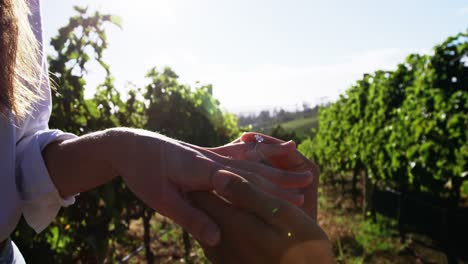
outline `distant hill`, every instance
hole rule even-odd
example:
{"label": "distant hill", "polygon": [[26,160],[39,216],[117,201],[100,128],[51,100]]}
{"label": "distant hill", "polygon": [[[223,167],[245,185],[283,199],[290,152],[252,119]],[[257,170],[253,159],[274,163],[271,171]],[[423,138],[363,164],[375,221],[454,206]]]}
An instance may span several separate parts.
{"label": "distant hill", "polygon": [[[305,117],[301,117],[297,119],[293,120],[280,124],[285,130],[290,132],[294,132],[296,133],[298,137],[305,138],[309,136],[311,136],[311,129],[314,128],[318,128],[318,117],[316,114],[315,116]],[[269,131],[268,130],[273,128],[274,126],[270,128],[266,128],[265,131]]]}
{"label": "distant hill", "polygon": [[258,115],[242,116],[239,117],[239,126],[246,126],[251,125],[253,130],[267,134],[288,134],[289,137],[294,136],[298,139],[303,139],[312,136],[311,128],[318,128],[318,106],[313,108],[306,108],[301,111],[290,112],[282,109],[272,113],[269,111],[261,111]]}

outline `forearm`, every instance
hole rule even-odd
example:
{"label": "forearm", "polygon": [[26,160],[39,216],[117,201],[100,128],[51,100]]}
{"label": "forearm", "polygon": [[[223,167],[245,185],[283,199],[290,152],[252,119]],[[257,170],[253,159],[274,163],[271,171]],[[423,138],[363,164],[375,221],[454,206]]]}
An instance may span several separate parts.
{"label": "forearm", "polygon": [[[150,179],[141,176],[142,171],[149,170],[156,174],[160,174],[165,165],[161,158],[173,155],[174,148],[163,148],[162,145],[173,145],[178,143],[174,140],[156,133],[144,130],[128,128],[113,128],[83,136],[75,139],[52,143],[47,146],[42,153],[51,178],[62,197],[66,197],[89,190],[105,183],[120,175],[134,189],[143,188],[150,183]],[[144,170],[142,164],[148,167]]]}
{"label": "forearm", "polygon": [[101,131],[93,133],[74,139],[51,143],[43,150],[42,154],[51,178],[62,197],[68,197],[75,194],[89,190],[111,180],[117,176],[117,172],[113,168],[112,161],[115,138],[106,131]]}

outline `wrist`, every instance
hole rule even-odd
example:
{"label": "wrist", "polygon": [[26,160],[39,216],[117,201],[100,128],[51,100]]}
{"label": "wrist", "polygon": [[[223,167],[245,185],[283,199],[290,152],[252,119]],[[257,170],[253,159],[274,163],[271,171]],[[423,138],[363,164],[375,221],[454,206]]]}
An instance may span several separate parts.
{"label": "wrist", "polygon": [[147,130],[128,128],[112,128],[104,131],[105,144],[108,151],[108,161],[118,176],[126,177],[134,174],[134,169],[138,167],[136,163],[144,159],[150,158],[157,165],[161,157],[160,151],[162,143],[166,142],[170,142],[171,139],[159,134]]}
{"label": "wrist", "polygon": [[137,137],[135,130],[128,128],[111,128],[103,131],[102,143],[106,152],[104,155],[106,157],[106,161],[110,166],[117,176],[122,176],[122,166],[131,162],[136,153]]}

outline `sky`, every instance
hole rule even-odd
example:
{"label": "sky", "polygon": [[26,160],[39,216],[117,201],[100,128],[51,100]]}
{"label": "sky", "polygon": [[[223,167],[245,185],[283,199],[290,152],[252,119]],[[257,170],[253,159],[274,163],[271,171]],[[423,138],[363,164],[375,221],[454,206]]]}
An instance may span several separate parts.
{"label": "sky", "polygon": [[[117,85],[125,93],[125,84],[129,81],[141,86],[145,84],[144,74],[152,67],[170,66],[180,77],[181,82],[193,86],[198,82],[202,84],[213,84],[215,97],[220,100],[222,108],[235,113],[247,113],[276,108],[300,109],[304,102],[313,105],[335,99],[364,74],[378,69],[391,70],[410,53],[430,53],[433,46],[441,42],[451,35],[468,30],[468,0],[395,0],[387,1],[363,0],[201,0],[42,0],[44,27],[46,39],[56,35],[59,28],[67,23],[69,17],[75,14],[73,5],[84,6],[120,16],[123,21],[123,28],[110,27],[108,31],[109,47],[104,56],[116,78]],[[88,83],[92,88],[103,79],[103,73],[91,66]],[[86,93],[89,97],[93,92],[91,88]],[[52,50],[49,46],[46,51]]]}

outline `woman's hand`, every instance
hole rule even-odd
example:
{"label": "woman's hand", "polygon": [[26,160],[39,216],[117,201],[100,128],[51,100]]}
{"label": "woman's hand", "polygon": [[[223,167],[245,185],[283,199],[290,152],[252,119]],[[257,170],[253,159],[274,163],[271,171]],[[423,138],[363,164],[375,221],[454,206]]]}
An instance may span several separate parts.
{"label": "woman's hand", "polygon": [[211,193],[191,193],[190,198],[194,201],[195,205],[203,210],[215,220],[221,228],[222,234],[221,242],[215,248],[201,242],[207,257],[214,263],[332,263],[331,247],[326,235],[316,222],[301,210],[282,200],[265,193],[252,184],[229,172],[220,171],[215,174],[213,179],[216,193],[222,196],[225,200]]}
{"label": "woman's hand", "polygon": [[[320,168],[302,155],[296,148],[296,144],[292,141],[286,142],[263,134],[252,132],[247,132],[234,141],[224,146],[213,148],[205,148],[197,147],[201,152],[206,153],[208,150],[217,154],[241,160],[249,160],[255,162],[260,162],[282,170],[294,172],[304,172],[311,171],[314,178],[310,185],[300,188],[298,192],[304,195],[304,202],[300,207],[310,216],[316,220],[317,216],[317,198]],[[257,143],[259,135],[263,142]]]}
{"label": "woman's hand", "polygon": [[[273,165],[273,159],[293,154],[296,150],[296,144],[292,141],[285,142],[275,138],[258,133],[253,132],[243,133],[243,135],[232,142],[220,147],[206,148],[195,146],[186,143],[182,143],[192,147],[193,147],[202,152],[210,151],[222,156],[229,157],[240,160],[248,160]],[[264,143],[268,146],[264,146],[261,153],[257,152],[256,146],[257,142],[256,136],[261,136],[265,139]],[[287,164],[287,167],[295,166],[295,164]]]}
{"label": "woman's hand", "polygon": [[255,162],[230,159],[213,153],[202,153],[192,148],[184,146],[173,140],[148,131],[129,129],[115,129],[108,132],[111,138],[117,139],[118,144],[114,145],[112,153],[112,162],[114,170],[122,176],[131,190],[148,205],[164,215],[172,219],[197,238],[211,245],[215,245],[219,239],[219,232],[215,223],[201,211],[190,204],[185,197],[185,193],[189,191],[202,190],[208,191],[213,190],[212,174],[221,169],[228,170],[240,175],[260,188],[267,192],[298,205],[303,204],[303,195],[288,191],[286,188],[298,188],[309,185],[313,175],[309,172],[302,173],[286,172]]}
{"label": "woman's hand", "polygon": [[[310,160],[305,157],[295,148],[295,144],[291,141],[287,142],[265,135],[250,132],[242,135],[240,139],[243,142],[254,142],[256,135],[260,135],[265,140],[257,147],[257,151],[264,157],[266,161],[274,167],[284,170],[294,172],[303,172],[308,171],[312,172],[313,178],[314,178],[311,184],[305,187],[299,189],[299,193],[304,194],[304,203],[300,208],[315,220],[317,220],[317,203],[318,195],[319,177],[320,171],[319,167]],[[294,144],[294,150],[285,151],[284,144],[290,144]]]}
{"label": "woman's hand", "polygon": [[313,179],[311,172],[301,173],[285,172],[256,162],[231,159],[212,152],[202,152],[190,147],[185,146],[176,141],[148,131],[118,128],[92,133],[78,138],[50,144],[43,150],[43,156],[52,180],[62,197],[68,197],[80,192],[84,192],[107,182],[117,176],[122,176],[131,190],[148,205],[162,214],[171,218],[197,238],[211,244],[215,244],[219,239],[219,233],[218,228],[212,220],[199,210],[193,207],[185,198],[185,193],[189,191],[202,190],[210,191],[213,189],[212,176],[214,172],[220,169],[225,169],[238,174],[268,192],[298,205],[302,204],[304,199],[302,194],[291,191],[287,188],[300,188],[308,185]]}

